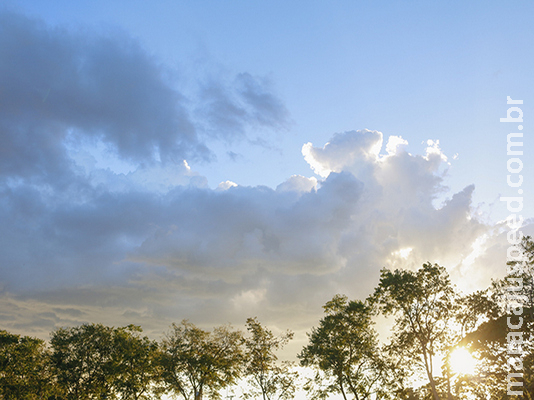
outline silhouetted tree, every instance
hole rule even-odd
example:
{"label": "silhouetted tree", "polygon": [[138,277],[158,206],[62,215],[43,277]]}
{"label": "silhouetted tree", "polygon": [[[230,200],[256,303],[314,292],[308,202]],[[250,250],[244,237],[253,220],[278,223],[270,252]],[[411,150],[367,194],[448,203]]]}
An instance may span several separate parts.
{"label": "silhouetted tree", "polygon": [[384,315],[392,314],[396,316],[393,341],[397,342],[399,347],[405,351],[405,355],[415,363],[419,363],[424,368],[434,400],[439,400],[435,375],[433,368],[433,360],[440,352],[442,353],[450,342],[450,326],[456,314],[457,309],[456,302],[457,297],[445,268],[435,264],[425,263],[418,271],[400,270],[391,271],[387,269],[382,270],[379,284],[374,293],[372,300]]}
{"label": "silhouetted tree", "polygon": [[[512,378],[512,380],[521,382],[522,386],[515,386],[513,391],[522,391],[523,395],[514,398],[529,400],[534,399],[534,337],[532,333],[534,329],[534,242],[531,237],[524,237],[517,247],[519,251],[514,260],[507,263],[507,275],[502,279],[493,281],[491,289],[493,293],[492,298],[494,310],[490,318],[464,337],[462,342],[470,346],[479,359],[481,374],[473,381],[465,382],[475,393],[477,399],[508,399],[506,382],[508,373],[518,372],[523,374],[520,379]],[[522,336],[522,340],[520,346],[521,354],[510,354],[507,336],[511,331],[508,325],[508,318],[515,325],[521,323],[520,329],[514,331]],[[516,347],[510,344],[510,349]]]}

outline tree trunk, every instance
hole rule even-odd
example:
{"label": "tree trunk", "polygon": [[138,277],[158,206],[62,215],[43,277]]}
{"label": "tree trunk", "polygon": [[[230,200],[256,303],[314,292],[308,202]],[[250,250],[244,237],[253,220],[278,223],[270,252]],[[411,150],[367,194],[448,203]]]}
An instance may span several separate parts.
{"label": "tree trunk", "polygon": [[432,375],[431,366],[430,366],[432,361],[428,357],[427,352],[423,350],[423,354],[425,363],[425,367],[431,388],[434,400],[440,400],[440,399],[437,392],[434,380]]}
{"label": "tree trunk", "polygon": [[341,392],[343,396],[344,400],[348,400],[347,399],[343,386],[342,378],[338,378]]}
{"label": "tree trunk", "polygon": [[434,378],[430,378],[430,383],[434,399],[435,400],[440,400],[439,396],[436,389],[435,383],[433,379]]}
{"label": "tree trunk", "polygon": [[451,378],[450,369],[448,365],[448,361],[447,359],[446,376],[447,382],[448,400],[454,400],[452,395],[451,388]]}

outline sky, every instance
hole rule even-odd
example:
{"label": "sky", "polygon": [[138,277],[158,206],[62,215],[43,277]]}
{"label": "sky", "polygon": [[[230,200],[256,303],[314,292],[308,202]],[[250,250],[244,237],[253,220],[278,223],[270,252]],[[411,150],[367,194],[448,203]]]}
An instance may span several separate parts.
{"label": "sky", "polygon": [[[501,197],[522,197],[523,234],[534,234],[533,142],[531,138],[534,103],[532,2],[476,1],[368,1],[193,1],[55,1],[7,0],[0,8],[0,329],[47,339],[54,328],[96,322],[114,326],[139,324],[150,337],[160,338],[172,323],[185,319],[206,328],[228,323],[243,330],[246,318],[254,316],[276,333],[292,329],[296,336],[287,353],[292,358],[306,342],[306,333],[319,323],[323,304],[338,293],[364,300],[377,284],[381,267],[417,269],[427,260],[445,266],[459,289],[466,292],[488,287],[491,280],[505,275],[509,209]],[[511,165],[507,153],[507,135],[520,130],[518,122],[500,122],[508,113],[507,97],[522,101],[523,152]],[[524,176],[520,189],[508,186],[507,174],[515,181]]]}

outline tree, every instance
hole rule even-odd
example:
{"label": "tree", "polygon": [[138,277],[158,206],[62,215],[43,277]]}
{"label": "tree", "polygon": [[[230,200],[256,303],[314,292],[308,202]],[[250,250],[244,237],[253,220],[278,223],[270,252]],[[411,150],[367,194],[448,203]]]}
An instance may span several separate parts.
{"label": "tree", "polygon": [[[519,325],[522,319],[522,326],[519,328],[523,334],[522,353],[520,357],[516,357],[515,364],[510,372],[517,372],[516,365],[523,364],[520,369],[523,374],[521,382],[523,394],[522,398],[531,400],[534,399],[534,289],[534,241],[530,235],[522,238],[520,245],[518,246],[519,254],[518,259],[508,262],[508,272],[504,280],[494,283],[494,289],[500,304],[504,304],[503,316],[513,317],[514,324]],[[508,329],[510,327],[508,321],[507,322]]]}
{"label": "tree", "polygon": [[391,271],[387,269],[382,270],[379,284],[372,297],[372,301],[384,315],[396,315],[394,340],[399,347],[405,350],[405,354],[424,368],[434,400],[439,400],[439,396],[433,369],[433,360],[438,354],[443,352],[450,342],[449,329],[457,310],[456,301],[457,296],[453,288],[445,268],[435,264],[425,263],[418,271],[400,270]]}
{"label": "tree", "polygon": [[67,399],[105,399],[138,400],[151,398],[150,393],[158,378],[158,367],[156,361],[157,344],[146,337],[141,336],[142,330],[139,326],[131,325],[117,328],[109,327],[99,324],[85,324],[77,327],[67,328],[60,328],[52,333],[51,343],[53,351],[51,357],[57,376],[58,383]]}
{"label": "tree", "polygon": [[347,296],[337,295],[323,307],[326,315],[321,320],[318,328],[313,328],[309,338],[309,343],[298,356],[301,361],[301,365],[313,367],[317,370],[314,383],[308,387],[310,391],[314,390],[313,396],[317,398],[326,398],[329,393],[341,393],[344,399],[347,399],[347,392],[351,392],[355,399],[369,399],[373,393],[382,396],[381,390],[384,386],[384,363],[378,356],[377,335],[372,327],[372,308],[361,301],[348,301]]}
{"label": "tree", "polygon": [[243,361],[243,354],[241,346],[242,340],[242,332],[234,331],[227,326],[216,327],[212,332],[202,330],[186,320],[183,320],[180,325],[173,324],[172,329],[162,341],[160,359],[162,378],[167,389],[181,396],[186,400],[201,400],[205,393],[212,398],[219,398],[217,391],[234,383],[240,376],[240,366]]}
{"label": "tree", "polygon": [[[478,346],[470,340],[476,332],[483,328],[494,319],[499,317],[499,308],[492,295],[490,289],[477,291],[458,298],[456,311],[454,329],[451,329],[451,344],[446,348],[446,352],[442,370],[445,377],[446,390],[450,398],[459,399],[468,398],[487,399],[488,392],[484,387],[487,381],[488,372],[495,369],[495,362],[489,362]],[[464,374],[458,373],[454,376],[450,363],[450,359],[454,351],[459,348],[465,348],[476,361],[476,370],[472,373]]]}
{"label": "tree", "polygon": [[7,400],[13,399],[22,400],[29,400],[45,398],[54,394],[55,389],[53,376],[49,365],[48,352],[43,341],[39,339],[26,336],[22,336],[10,333],[4,330],[0,330],[0,398]]}
{"label": "tree", "polygon": [[156,360],[157,349],[158,347],[157,343],[145,336],[141,336],[142,329],[138,326],[132,325],[125,327],[113,329],[113,351],[112,355],[113,371],[115,378],[112,384],[116,393],[120,395],[121,400],[133,400],[150,399],[150,392],[158,379],[159,370]]}
{"label": "tree", "polygon": [[56,371],[58,383],[67,399],[101,399],[106,398],[111,399],[115,397],[113,384],[117,374],[113,362],[113,328],[98,324],[85,324],[77,327],[67,328],[60,328],[53,332],[51,338],[52,354],[51,358]]}
{"label": "tree", "polygon": [[508,268],[508,272],[505,278],[506,284],[502,281],[494,287],[496,288],[500,287],[501,290],[496,290],[497,296],[506,297],[502,291],[504,286],[509,287],[515,285],[513,293],[522,297],[516,299],[523,308],[524,313],[529,322],[534,322],[534,241],[530,235],[522,238],[519,248],[520,255],[517,260],[507,262]]}
{"label": "tree", "polygon": [[256,318],[248,318],[246,324],[250,336],[246,338],[244,342],[246,351],[245,358],[245,375],[249,377],[249,383],[254,389],[245,395],[246,399],[256,395],[261,395],[264,400],[273,400],[277,399],[281,400],[292,399],[295,391],[295,382],[298,376],[297,371],[291,371],[292,364],[288,362],[278,365],[275,351],[280,349],[293,338],[293,333],[289,331],[279,337],[275,337],[271,331],[263,327]]}
{"label": "tree", "polygon": [[[462,343],[469,345],[477,355],[480,363],[480,368],[482,372],[475,382],[466,383],[476,392],[476,398],[508,399],[506,382],[508,373],[513,372],[519,372],[523,374],[520,380],[521,386],[515,386],[516,390],[524,392],[522,396],[517,396],[518,399],[527,399],[532,400],[534,396],[534,337],[532,333],[534,329],[534,241],[529,236],[523,238],[517,247],[519,251],[514,260],[508,262],[507,275],[502,279],[493,281],[491,289],[493,293],[491,299],[493,306],[490,318],[464,337]],[[511,332],[508,321],[509,317],[514,324],[521,322],[521,328],[514,332],[521,334],[523,342],[521,344],[522,355],[509,354],[507,335]]]}

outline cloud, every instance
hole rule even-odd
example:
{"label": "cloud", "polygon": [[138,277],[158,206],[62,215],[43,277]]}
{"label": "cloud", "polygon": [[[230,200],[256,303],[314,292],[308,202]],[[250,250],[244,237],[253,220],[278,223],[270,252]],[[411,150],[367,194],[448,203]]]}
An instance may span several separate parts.
{"label": "cloud", "polygon": [[[185,163],[179,167],[183,181],[156,187],[138,182],[151,178],[147,171],[136,171],[129,174],[112,174],[99,180],[89,179],[85,191],[41,191],[29,182],[3,189],[0,216],[5,222],[0,229],[1,296],[6,326],[22,330],[31,327],[40,332],[61,324],[96,320],[111,324],[139,323],[152,333],[162,332],[171,322],[185,318],[210,326],[230,321],[238,325],[248,316],[255,315],[281,329],[291,328],[303,333],[320,318],[321,306],[336,293],[345,293],[354,298],[365,298],[376,284],[381,267],[417,268],[425,261],[438,262],[448,267],[455,278],[461,280],[474,274],[477,278],[468,280],[480,286],[489,284],[489,278],[504,265],[505,250],[499,247],[494,228],[473,217],[471,201],[474,189],[472,185],[449,197],[439,209],[433,205],[436,196],[444,191],[443,176],[435,159],[426,155],[412,155],[398,147],[381,156],[382,133],[374,131],[353,131],[335,135],[325,147],[307,146],[311,166],[318,171],[332,170],[323,180],[294,175],[274,190],[266,187],[243,187],[227,181],[214,190],[187,182],[198,177]],[[484,257],[486,249],[504,257],[491,260]],[[97,310],[106,310],[105,317]]]}
{"label": "cloud", "polygon": [[[322,274],[324,269],[338,268],[331,258],[336,256],[329,248],[332,244],[329,233],[345,224],[344,219],[361,190],[360,183],[349,174],[331,175],[318,192],[301,196],[295,192],[284,195],[265,187],[231,187],[221,193],[208,190],[178,190],[169,195],[166,213],[170,221],[145,240],[133,257],[133,261],[166,266],[205,280],[221,280],[229,282],[237,282],[261,269],[292,274],[303,272]],[[320,205],[315,215],[309,216]]]}
{"label": "cloud", "polygon": [[97,34],[89,32],[72,32],[58,28],[50,28],[41,23],[13,13],[1,12],[0,17],[1,25],[0,54],[0,125],[4,153],[0,167],[1,173],[26,177],[40,172],[57,175],[59,170],[70,170],[64,144],[68,133],[85,140],[99,140],[112,147],[120,157],[137,162],[189,157],[206,158],[210,156],[208,149],[200,140],[184,106],[182,96],[166,81],[163,70],[141,47],[138,43],[122,32],[112,31]]}
{"label": "cloud", "polygon": [[[447,160],[436,141],[429,141],[425,155],[409,154],[407,140],[391,135],[385,143],[382,132],[365,130],[336,133],[324,146],[304,145],[301,153],[317,176],[293,175],[273,189],[264,186],[244,187],[227,180],[212,191],[205,177],[194,171],[184,159],[211,159],[208,140],[261,142],[252,136],[262,129],[280,130],[287,126],[289,114],[266,80],[243,72],[232,80],[216,79],[202,86],[198,101],[193,106],[168,76],[168,71],[124,32],[74,32],[51,27],[19,15],[0,12],[0,188],[0,316],[4,327],[47,337],[52,327],[92,321],[116,325],[135,323],[158,335],[172,322],[185,318],[210,326],[231,321],[237,325],[254,314],[270,325],[298,330],[300,337],[321,317],[321,306],[337,292],[362,299],[373,289],[382,267],[418,268],[425,260],[446,265],[455,278],[485,285],[503,267],[506,253],[499,228],[479,220],[472,211],[473,184],[456,193],[449,193],[445,185]],[[240,156],[230,151],[226,154],[237,162]],[[435,205],[437,198],[447,198],[439,208]]]}
{"label": "cloud", "polygon": [[185,160],[180,163],[156,163],[152,165],[141,164],[134,170],[127,173],[116,173],[109,169],[90,168],[86,169],[88,173],[86,178],[90,183],[94,187],[102,186],[113,192],[129,192],[139,190],[163,194],[177,186],[207,186],[206,178],[191,170],[187,162]]}
{"label": "cloud", "polygon": [[277,186],[276,191],[286,191],[309,192],[317,189],[318,182],[315,177],[308,178],[300,175],[293,175],[288,179],[284,182]]}
{"label": "cloud", "polygon": [[102,144],[117,157],[133,164],[178,163],[184,159],[210,161],[214,156],[205,141],[206,133],[203,124],[193,116],[190,108],[205,109],[211,123],[209,128],[213,135],[225,141],[239,139],[234,132],[244,137],[251,126],[279,129],[287,118],[287,111],[281,101],[272,93],[266,80],[242,72],[230,83],[215,81],[200,99],[201,103],[191,106],[188,96],[178,90],[180,79],[187,79],[163,66],[136,41],[125,32],[112,28],[100,31],[80,30],[75,31],[47,26],[43,23],[9,11],[0,11],[0,137],[2,144],[0,163],[0,177],[41,179],[54,184],[75,180],[75,167],[67,148]]}
{"label": "cloud", "polygon": [[408,145],[408,142],[401,137],[399,136],[393,136],[393,135],[389,137],[386,147],[386,152],[390,155],[395,155],[397,152],[399,147],[403,147]]}
{"label": "cloud", "polygon": [[[238,73],[230,83],[220,76],[217,80],[211,79],[201,87],[199,106],[196,111],[197,115],[204,123],[204,129],[210,136],[224,139],[225,141],[230,142],[248,137],[246,132],[251,129],[268,128],[278,130],[286,128],[289,123],[289,113],[282,101],[272,93],[272,84],[267,78],[255,77],[248,73]],[[249,138],[251,142],[258,142],[264,146],[269,144],[262,138]]]}
{"label": "cloud", "polygon": [[354,131],[337,134],[322,148],[316,148],[310,143],[305,144],[302,148],[302,153],[305,159],[316,173],[325,178],[331,172],[339,172],[345,167],[350,164],[352,168],[373,166],[369,162],[378,158],[383,139],[381,132],[366,130]]}

